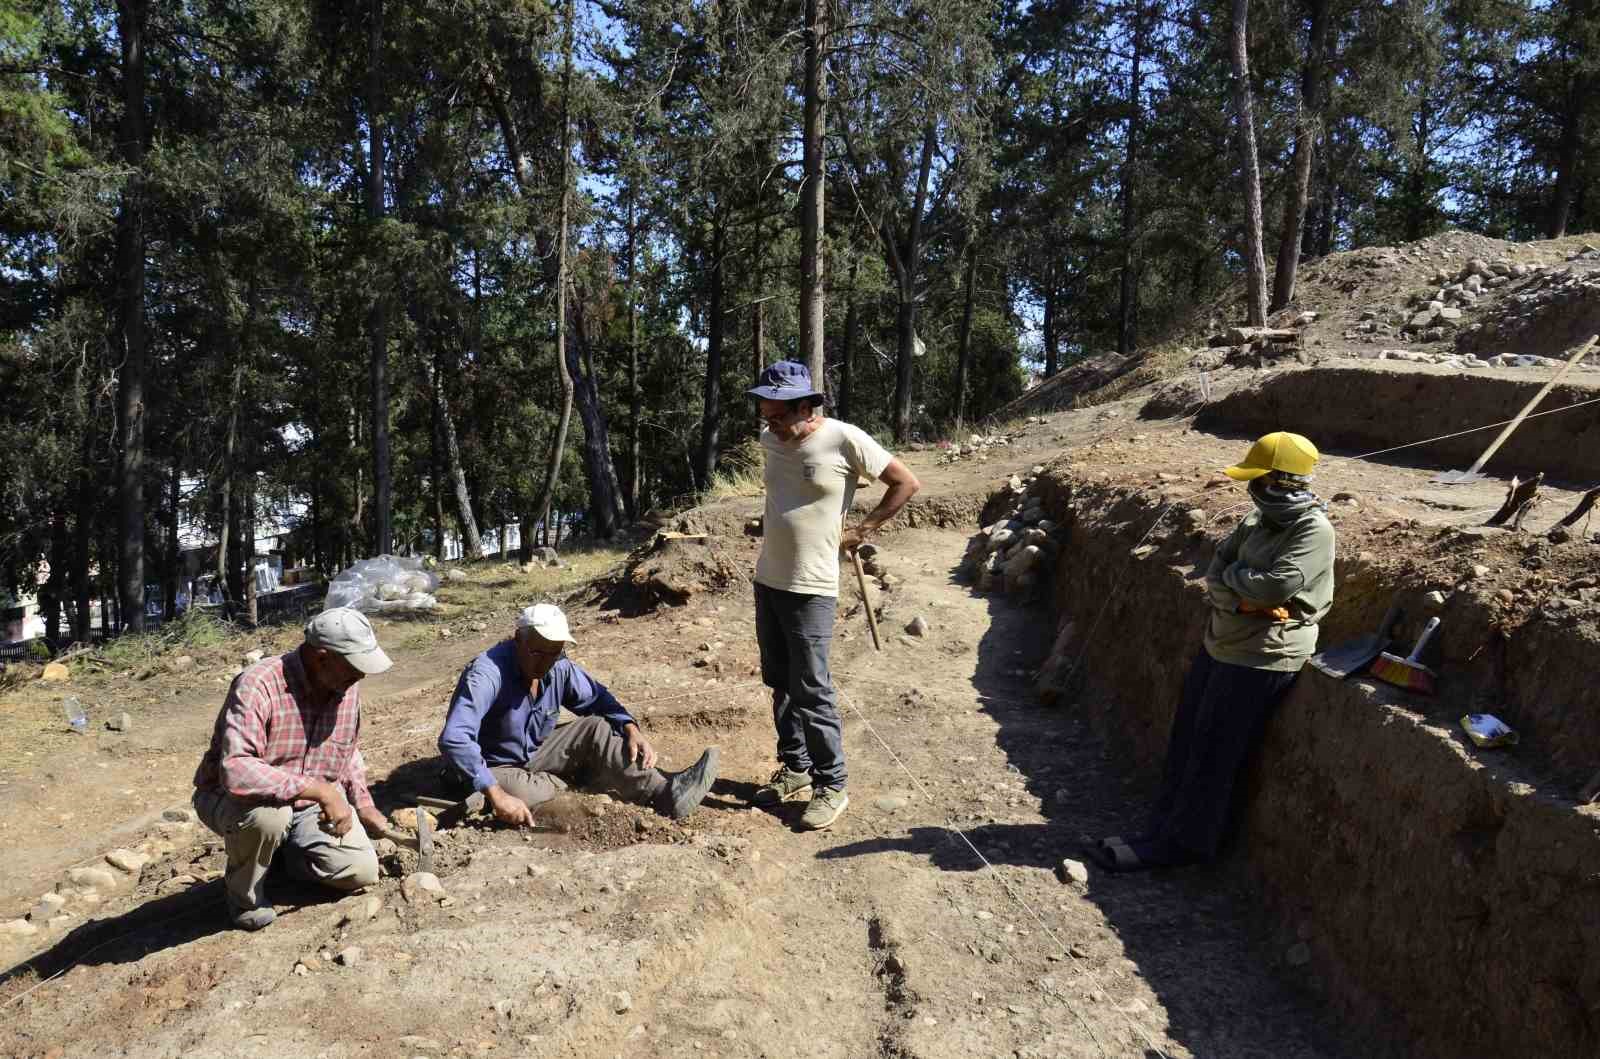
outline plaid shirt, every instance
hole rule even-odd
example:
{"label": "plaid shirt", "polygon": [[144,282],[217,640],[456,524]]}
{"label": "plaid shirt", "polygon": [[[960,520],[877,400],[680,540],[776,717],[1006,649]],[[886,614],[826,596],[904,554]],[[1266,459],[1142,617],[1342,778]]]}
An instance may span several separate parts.
{"label": "plaid shirt", "polygon": [[216,721],[211,745],[194,778],[196,788],[220,791],[245,800],[271,804],[289,804],[300,798],[310,780],[322,780],[341,784],[351,805],[358,810],[374,806],[367,787],[364,763],[357,744],[360,726],[359,686],[352,686],[336,704],[318,703],[297,649],[251,666],[235,680]]}

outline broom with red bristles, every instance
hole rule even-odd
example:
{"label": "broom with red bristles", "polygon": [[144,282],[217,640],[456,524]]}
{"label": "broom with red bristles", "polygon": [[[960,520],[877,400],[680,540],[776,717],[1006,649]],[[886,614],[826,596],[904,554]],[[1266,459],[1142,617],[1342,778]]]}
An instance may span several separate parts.
{"label": "broom with red bristles", "polygon": [[1436,616],[1429,619],[1410,654],[1403,658],[1389,652],[1382,652],[1372,664],[1370,671],[1375,678],[1406,690],[1431,695],[1435,690],[1436,673],[1420,662],[1420,658],[1429,640],[1440,624],[1440,619]]}

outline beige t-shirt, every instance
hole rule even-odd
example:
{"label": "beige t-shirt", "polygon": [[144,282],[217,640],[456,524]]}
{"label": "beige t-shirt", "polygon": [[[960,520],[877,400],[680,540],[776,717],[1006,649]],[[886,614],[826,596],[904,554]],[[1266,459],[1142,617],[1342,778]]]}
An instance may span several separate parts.
{"label": "beige t-shirt", "polygon": [[781,442],[764,426],[760,438],[765,455],[764,479],[766,496],[762,546],[754,580],[770,588],[811,595],[838,596],[840,521],[852,502],[859,474],[877,480],[893,456],[861,429],[834,419],[826,419],[800,443]]}

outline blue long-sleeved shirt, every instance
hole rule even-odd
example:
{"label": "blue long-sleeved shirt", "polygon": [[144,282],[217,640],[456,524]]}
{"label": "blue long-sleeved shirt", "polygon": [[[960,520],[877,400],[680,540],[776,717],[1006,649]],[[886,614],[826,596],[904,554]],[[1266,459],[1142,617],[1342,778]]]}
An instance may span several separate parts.
{"label": "blue long-sleeved shirt", "polygon": [[532,694],[517,662],[514,642],[508,639],[481,653],[464,670],[448,708],[444,727],[438,740],[439,750],[464,778],[470,778],[475,791],[485,790],[496,782],[489,768],[504,765],[524,766],[555,727],[561,706],[576,714],[602,716],[618,731],[635,720],[606,688],[570,659],[561,658],[541,681],[537,694]]}

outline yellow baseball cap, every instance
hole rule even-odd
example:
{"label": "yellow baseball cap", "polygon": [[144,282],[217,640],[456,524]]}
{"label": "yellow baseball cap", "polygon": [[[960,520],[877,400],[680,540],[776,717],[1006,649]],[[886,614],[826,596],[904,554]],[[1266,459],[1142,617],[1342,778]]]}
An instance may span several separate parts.
{"label": "yellow baseball cap", "polygon": [[1310,440],[1301,435],[1284,431],[1278,431],[1263,436],[1254,443],[1243,461],[1236,465],[1225,468],[1224,473],[1235,480],[1250,481],[1272,471],[1279,471],[1302,476],[1310,475],[1321,454]]}

